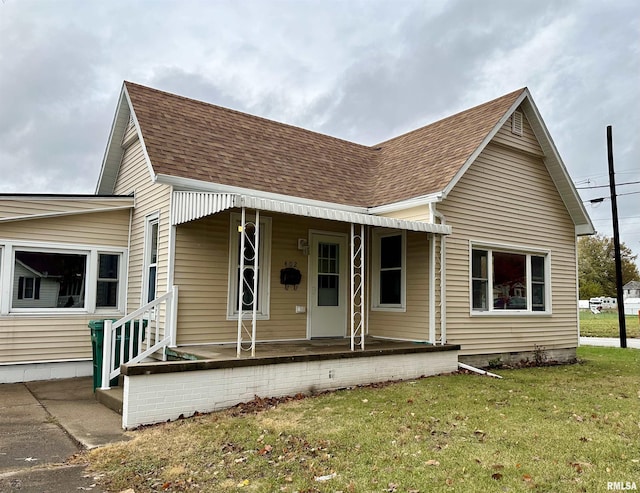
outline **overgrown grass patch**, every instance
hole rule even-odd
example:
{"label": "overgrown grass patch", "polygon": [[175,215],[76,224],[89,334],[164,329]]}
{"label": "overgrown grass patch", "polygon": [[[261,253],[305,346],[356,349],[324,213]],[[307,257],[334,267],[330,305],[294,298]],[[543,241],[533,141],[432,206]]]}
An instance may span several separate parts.
{"label": "overgrown grass patch", "polygon": [[[580,310],[580,335],[587,337],[619,337],[619,321],[617,311],[613,310],[605,310],[597,315],[588,310]],[[640,338],[640,317],[628,315],[625,318],[625,322],[627,337],[634,338]]]}
{"label": "overgrown grass patch", "polygon": [[155,491],[357,492],[506,491],[550,491],[577,492],[606,491],[608,481],[635,481],[640,488],[640,381],[638,377],[640,350],[584,347],[579,349],[580,364],[499,371],[503,380],[467,374],[432,377],[410,382],[332,392],[244,414],[235,409],[139,430],[133,440],[87,453],[92,470],[103,474],[103,486],[115,492],[132,487],[137,493]]}

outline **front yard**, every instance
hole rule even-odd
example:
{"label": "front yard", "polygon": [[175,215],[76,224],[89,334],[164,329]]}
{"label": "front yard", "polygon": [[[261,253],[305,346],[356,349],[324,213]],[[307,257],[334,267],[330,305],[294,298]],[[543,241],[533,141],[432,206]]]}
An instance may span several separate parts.
{"label": "front yard", "polygon": [[[605,310],[597,315],[588,310],[580,310],[580,335],[588,337],[619,337],[619,322],[617,310]],[[627,337],[632,338],[640,338],[640,317],[637,316],[625,315]]]}
{"label": "front yard", "polygon": [[501,380],[470,374],[458,374],[427,378],[414,381],[331,392],[308,398],[293,398],[286,402],[258,401],[223,412],[141,429],[133,441],[95,450],[86,454],[92,470],[102,474],[101,486],[117,493],[131,487],[136,493],[156,491],[357,492],[503,492],[507,491],[584,492],[607,491],[609,481],[640,485],[640,350],[584,347],[579,349],[580,364],[495,371],[505,377]]}

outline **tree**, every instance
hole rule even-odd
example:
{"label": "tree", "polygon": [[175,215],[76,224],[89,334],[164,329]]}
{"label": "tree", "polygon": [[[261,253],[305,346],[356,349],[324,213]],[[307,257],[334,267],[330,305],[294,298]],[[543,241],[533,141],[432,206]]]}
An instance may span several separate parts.
{"label": "tree", "polygon": [[[616,297],[615,249],[613,239],[602,235],[580,237],[578,244],[578,263],[579,295],[580,299],[587,299],[600,296]],[[620,246],[622,267],[622,285],[632,280],[639,280],[640,276],[635,261],[637,256],[622,242]]]}

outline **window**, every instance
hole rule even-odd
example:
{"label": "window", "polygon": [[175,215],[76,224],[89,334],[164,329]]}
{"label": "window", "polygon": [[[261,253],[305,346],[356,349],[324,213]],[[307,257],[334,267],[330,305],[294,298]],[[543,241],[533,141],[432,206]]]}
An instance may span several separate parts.
{"label": "window", "polygon": [[405,310],[405,266],[406,262],[405,253],[405,232],[378,230],[373,230],[373,274],[372,297],[372,309]]}
{"label": "window", "polygon": [[98,276],[96,290],[96,308],[118,308],[119,269],[120,259],[120,254],[114,254],[100,253],[98,256]]}
{"label": "window", "polygon": [[0,293],[8,294],[0,300],[0,314],[5,315],[10,313],[23,314],[67,312],[94,313],[98,310],[118,313],[124,302],[122,284],[126,267],[126,249],[100,249],[94,246],[88,246],[33,242],[22,242],[18,244],[7,242],[0,247]]}
{"label": "window", "polygon": [[145,282],[143,285],[143,296],[144,304],[153,301],[156,297],[157,289],[158,259],[159,218],[157,214],[147,218],[145,229],[146,234],[145,259]]}
{"label": "window", "polygon": [[18,280],[18,299],[36,299],[36,300],[40,298],[40,278],[28,277],[20,276]]}
{"label": "window", "polygon": [[[255,241],[256,235],[254,217],[246,216],[244,258],[245,269],[242,281],[244,284],[242,304],[243,310],[253,310],[253,293],[254,279],[257,271],[258,277],[258,285],[256,294],[257,310],[257,316],[262,319],[268,319],[269,315],[270,254],[271,232],[271,218],[265,217],[260,217],[260,227],[258,233],[259,242],[257,260],[255,252]],[[229,319],[237,319],[238,311],[238,301],[240,276],[241,240],[241,214],[231,213],[229,264],[229,291],[227,313]]]}
{"label": "window", "polygon": [[534,311],[543,312],[547,311],[549,297],[548,274],[548,254],[533,253],[522,251],[507,251],[499,249],[483,248],[472,248],[471,255],[471,295],[472,311],[497,313],[530,312]]}
{"label": "window", "polygon": [[87,253],[60,253],[36,251],[15,250],[12,308],[85,308],[85,303]]}

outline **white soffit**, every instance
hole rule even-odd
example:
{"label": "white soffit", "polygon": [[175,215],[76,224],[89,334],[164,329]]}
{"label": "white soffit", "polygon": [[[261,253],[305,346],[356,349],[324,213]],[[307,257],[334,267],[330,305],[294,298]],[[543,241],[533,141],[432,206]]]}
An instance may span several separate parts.
{"label": "white soffit", "polygon": [[247,195],[239,194],[204,192],[175,191],[173,195],[172,206],[172,224],[176,225],[191,221],[235,207],[244,207],[266,211],[309,217],[397,229],[442,234],[451,234],[451,227],[446,225],[405,220],[333,209]]}

